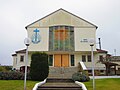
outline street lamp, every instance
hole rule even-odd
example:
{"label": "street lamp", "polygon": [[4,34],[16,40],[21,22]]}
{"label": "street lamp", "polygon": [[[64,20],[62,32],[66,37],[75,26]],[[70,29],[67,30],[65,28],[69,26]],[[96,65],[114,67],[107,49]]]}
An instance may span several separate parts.
{"label": "street lamp", "polygon": [[93,50],[93,47],[95,43],[95,41],[92,37],[89,41],[91,48],[91,55],[92,65],[92,69],[93,81],[93,90],[95,90],[95,82],[94,69],[95,66],[94,63]]}
{"label": "street lamp", "polygon": [[24,43],[26,46],[26,56],[25,65],[25,69],[24,82],[24,90],[26,90],[26,83],[27,71],[28,58],[28,47],[30,44],[30,39],[29,38],[25,38]]}

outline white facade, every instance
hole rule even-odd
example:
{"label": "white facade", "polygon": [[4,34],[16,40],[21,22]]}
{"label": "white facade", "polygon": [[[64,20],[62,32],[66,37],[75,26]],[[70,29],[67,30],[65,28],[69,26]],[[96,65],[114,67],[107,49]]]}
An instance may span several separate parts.
{"label": "white facade", "polygon": [[[30,66],[32,52],[38,51],[41,52],[45,52],[50,55],[52,55],[53,59],[53,63],[51,67],[55,67],[60,65],[57,65],[60,63],[56,62],[56,59],[58,59],[60,55],[61,60],[64,59],[65,58],[61,58],[64,57],[68,60],[66,61],[65,62],[66,64],[61,64],[60,68],[62,65],[66,67],[77,67],[79,61],[82,61],[84,55],[86,60],[84,62],[87,68],[91,70],[92,64],[91,66],[91,61],[88,60],[88,59],[91,54],[91,49],[89,41],[89,39],[94,38],[92,39],[96,40],[96,32],[97,26],[67,11],[62,9],[60,9],[46,16],[41,19],[38,20],[27,26],[26,27],[28,35],[28,36],[31,40],[31,43],[28,49],[29,53],[28,58],[29,59],[28,66]],[[65,47],[66,49],[66,42],[63,43],[63,48],[64,50],[63,51],[61,50],[57,51],[59,50],[50,50],[50,27],[53,27],[54,29],[54,26],[59,26],[64,28],[69,27],[67,28],[73,27],[73,33],[74,39],[73,37],[74,47],[73,45],[74,50],[71,51],[67,50],[64,49]],[[106,51],[100,52],[100,51],[96,49],[96,43],[93,48],[94,52],[95,69],[100,70],[105,70],[105,66],[103,64],[97,63],[100,55],[104,56],[108,53]],[[25,53],[19,53],[19,52],[15,54],[17,55],[13,55],[13,68],[20,69],[21,66],[24,66],[24,62],[20,62],[20,56],[23,55],[25,56]],[[63,32],[62,36],[67,37],[64,35],[72,36],[68,34],[64,34],[68,32],[62,31]],[[74,57],[74,59],[72,62],[72,57]],[[55,35],[54,33],[56,32],[53,32],[54,36]],[[73,65],[70,63],[74,63]],[[59,41],[58,44],[60,45]],[[60,36],[59,39],[61,38]],[[69,39],[68,41],[70,42]],[[66,63],[67,61],[68,63]],[[54,46],[53,47],[54,49]],[[73,55],[75,56],[72,56]],[[16,62],[18,63],[15,63]],[[64,62],[64,60],[63,61]]]}

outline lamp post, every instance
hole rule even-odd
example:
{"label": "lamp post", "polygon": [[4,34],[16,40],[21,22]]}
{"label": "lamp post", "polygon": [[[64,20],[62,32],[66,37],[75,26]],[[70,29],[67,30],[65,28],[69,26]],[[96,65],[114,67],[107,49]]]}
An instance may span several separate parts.
{"label": "lamp post", "polygon": [[30,39],[29,38],[25,38],[24,43],[26,46],[26,56],[25,65],[25,69],[24,82],[24,90],[26,90],[26,83],[27,71],[28,58],[28,47],[30,44]]}
{"label": "lamp post", "polygon": [[94,69],[95,66],[94,63],[93,51],[93,47],[95,43],[95,41],[92,37],[89,42],[90,42],[91,50],[91,55],[92,65],[92,69],[93,81],[93,90],[95,90],[95,82]]}

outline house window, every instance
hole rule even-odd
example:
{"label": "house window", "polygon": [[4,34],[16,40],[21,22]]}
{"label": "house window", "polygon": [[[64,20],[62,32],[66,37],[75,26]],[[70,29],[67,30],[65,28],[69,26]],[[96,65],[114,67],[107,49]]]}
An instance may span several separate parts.
{"label": "house window", "polygon": [[24,56],[22,54],[20,57],[20,62],[24,62]]}
{"label": "house window", "polygon": [[71,66],[74,66],[75,65],[74,60],[74,55],[72,55],[70,56],[71,60]]}
{"label": "house window", "polygon": [[92,70],[88,70],[88,73],[91,74],[92,74]]}
{"label": "house window", "polygon": [[53,55],[49,55],[49,57],[48,62],[49,66],[53,66]]}
{"label": "house window", "polygon": [[89,55],[87,56],[88,62],[91,62],[91,55]]}
{"label": "house window", "polygon": [[16,65],[17,63],[17,57],[16,59]]}
{"label": "house window", "polygon": [[104,70],[100,70],[101,73],[104,73]]}
{"label": "house window", "polygon": [[103,55],[100,55],[99,58],[100,61],[103,61]]}
{"label": "house window", "polygon": [[86,55],[82,55],[82,61],[85,62],[86,62]]}

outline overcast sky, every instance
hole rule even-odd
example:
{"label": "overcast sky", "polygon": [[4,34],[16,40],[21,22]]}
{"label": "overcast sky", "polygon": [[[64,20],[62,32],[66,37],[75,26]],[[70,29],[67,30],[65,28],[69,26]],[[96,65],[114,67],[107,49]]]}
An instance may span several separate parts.
{"label": "overcast sky", "polygon": [[116,55],[120,55],[120,0],[0,0],[0,64],[5,65],[12,65],[12,56],[11,56],[16,50],[20,50],[25,48],[24,41],[24,39],[27,35],[27,33],[24,27],[31,23],[43,17],[60,8],[62,8],[86,20],[98,26],[97,33],[97,38],[99,38],[100,36],[102,43],[102,49],[108,50],[110,54],[115,55],[114,51],[116,48]]}

